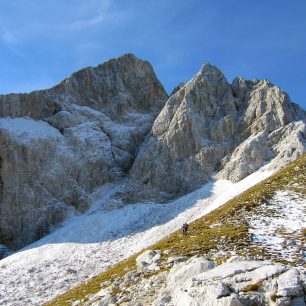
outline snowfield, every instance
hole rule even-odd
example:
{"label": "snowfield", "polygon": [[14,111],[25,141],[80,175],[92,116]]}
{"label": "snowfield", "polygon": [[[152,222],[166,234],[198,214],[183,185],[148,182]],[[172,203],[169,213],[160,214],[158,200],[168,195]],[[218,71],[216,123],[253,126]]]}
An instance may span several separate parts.
{"label": "snowfield", "polygon": [[292,192],[284,191],[278,191],[268,202],[261,205],[257,208],[256,218],[249,219],[249,231],[252,235],[252,239],[254,242],[264,246],[267,252],[272,254],[276,254],[278,259],[281,260],[294,261],[298,257],[304,257],[306,260],[306,244],[301,244],[297,236],[301,236],[301,229],[305,227],[306,203],[306,199]]}
{"label": "snowfield", "polygon": [[22,118],[0,118],[0,129],[4,129],[4,130],[8,131],[15,136],[15,139],[19,142],[23,143],[27,143],[31,140],[40,139],[48,139],[48,140],[52,139],[54,140],[63,138],[63,135],[56,129],[45,122],[40,120],[36,121],[26,117]]}
{"label": "snowfield", "polygon": [[192,221],[210,212],[250,187],[271,175],[273,171],[269,171],[264,168],[237,183],[221,180],[209,183],[196,191],[167,204],[145,203],[132,204],[121,207],[120,202],[110,201],[111,196],[122,188],[122,184],[103,186],[92,195],[98,200],[84,215],[72,216],[51,234],[14,254],[0,261],[0,305],[40,305],[82,282],[104,271],[109,267],[156,242],[181,227],[182,223]]}

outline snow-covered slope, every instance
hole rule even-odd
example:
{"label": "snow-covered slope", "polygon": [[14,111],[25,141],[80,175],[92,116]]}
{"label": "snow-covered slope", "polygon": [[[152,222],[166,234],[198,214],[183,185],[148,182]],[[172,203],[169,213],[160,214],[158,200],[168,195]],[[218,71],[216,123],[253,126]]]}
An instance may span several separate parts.
{"label": "snow-covered slope", "polygon": [[122,185],[107,185],[92,195],[98,199],[96,203],[86,214],[72,217],[53,233],[0,262],[0,305],[38,305],[49,300],[91,277],[102,272],[112,265],[152,244],[180,227],[183,222],[189,222],[211,211],[248,188],[270,175],[271,171],[261,169],[238,183],[222,180],[211,182],[194,192],[167,204],[141,203],[124,206],[120,208],[120,201],[110,200],[111,196],[122,188]]}
{"label": "snow-covered slope", "polygon": [[74,305],[99,306],[124,304],[128,306],[143,305],[161,306],[194,305],[216,306],[243,305],[280,305],[305,306],[306,275],[305,270],[306,256],[305,223],[306,196],[305,192],[306,178],[306,154],[291,164],[262,182],[240,194],[217,209],[191,223],[187,235],[183,235],[180,231],[176,231],[139,253],[120,263],[115,265],[102,274],[47,303],[48,306]]}
{"label": "snow-covered slope", "polygon": [[253,240],[257,243],[264,246],[269,253],[276,254],[277,258],[280,260],[294,261],[299,254],[306,259],[306,245],[303,246],[296,241],[301,236],[301,229],[306,226],[305,222],[306,210],[306,198],[296,193],[283,190],[276,192],[270,201],[262,205],[258,208],[256,213],[257,217],[250,220],[249,225]]}

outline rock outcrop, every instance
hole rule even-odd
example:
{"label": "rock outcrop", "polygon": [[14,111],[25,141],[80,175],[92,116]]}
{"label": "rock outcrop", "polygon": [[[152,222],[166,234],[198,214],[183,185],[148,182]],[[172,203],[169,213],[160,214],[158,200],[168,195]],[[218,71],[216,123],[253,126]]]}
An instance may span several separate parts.
{"label": "rock outcrop", "polygon": [[214,268],[208,265],[206,259],[198,259],[205,267],[202,272],[200,269],[194,269],[193,259],[186,263],[174,266],[169,272],[165,289],[161,291],[159,296],[152,305],[156,306],[167,305],[230,305],[303,305],[298,303],[304,300],[303,286],[305,288],[305,275],[297,269],[280,264],[251,258],[232,257],[225,263]]}
{"label": "rock outcrop", "polygon": [[221,71],[209,64],[205,64],[193,79],[171,96],[155,121],[150,133],[140,151],[130,173],[131,182],[130,187],[140,180],[141,184],[136,193],[130,192],[130,201],[136,200],[139,195],[143,198],[161,195],[161,198],[177,196],[190,192],[209,180],[214,173],[218,177],[238,181],[257,170],[268,162],[274,160],[274,167],[281,167],[293,160],[304,152],[306,136],[305,124],[306,112],[290,101],[286,93],[266,80],[261,81],[257,80],[247,81],[242,78],[236,78],[230,86]]}
{"label": "rock outcrop", "polygon": [[[150,260],[145,269],[137,264],[138,271],[131,271],[120,277],[116,277],[110,282],[101,283],[102,288],[98,293],[88,296],[84,305],[100,306],[122,304],[129,306],[137,305],[170,306],[203,305],[212,306],[235,306],[252,305],[256,306],[275,305],[304,305],[306,282],[305,273],[297,268],[268,260],[263,260],[256,257],[249,257],[233,256],[223,263],[217,266],[204,256],[194,256],[181,261],[162,263],[160,257],[158,264],[150,259],[159,254],[161,258],[166,255],[155,249],[155,256],[149,256],[149,250],[142,254],[135,260],[139,263],[145,258]],[[74,301],[75,305],[80,305],[82,301]]]}
{"label": "rock outcrop", "polygon": [[89,194],[93,189],[106,183],[124,178],[132,165],[139,148],[168,96],[157,78],[150,64],[128,54],[93,68],[87,68],[75,73],[51,89],[24,94],[13,94],[0,96],[0,241],[15,247],[21,247],[43,236],[55,225],[61,221],[72,211],[76,210],[82,212],[89,207],[91,200]]}

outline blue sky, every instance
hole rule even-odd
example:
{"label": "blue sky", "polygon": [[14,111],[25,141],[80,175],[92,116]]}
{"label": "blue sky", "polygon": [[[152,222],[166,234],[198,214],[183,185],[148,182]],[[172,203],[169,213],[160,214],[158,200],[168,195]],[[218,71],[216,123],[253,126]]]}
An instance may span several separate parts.
{"label": "blue sky", "polygon": [[23,92],[51,87],[73,72],[87,66],[95,65],[125,53],[133,53],[139,57],[151,62],[159,78],[169,92],[181,81],[187,82],[199,69],[203,63],[208,61],[221,69],[230,82],[236,75],[250,78],[268,79],[289,93],[292,100],[306,108],[306,0],[300,0],[172,0],[51,0],[0,0],[0,93]]}

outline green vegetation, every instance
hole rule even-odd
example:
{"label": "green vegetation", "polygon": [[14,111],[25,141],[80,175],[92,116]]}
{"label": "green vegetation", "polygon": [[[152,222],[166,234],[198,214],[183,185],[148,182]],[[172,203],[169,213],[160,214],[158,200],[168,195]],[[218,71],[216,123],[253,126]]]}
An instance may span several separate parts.
{"label": "green vegetation", "polygon": [[[271,198],[277,190],[288,190],[302,195],[306,195],[306,154],[305,154],[274,175],[254,186],[228,202],[221,207],[190,224],[188,236],[183,236],[180,231],[177,231],[148,248],[153,250],[156,249],[163,251],[170,249],[179,254],[190,256],[203,253],[209,255],[216,254],[218,249],[222,246],[222,250],[230,251],[235,250],[236,253],[242,255],[257,255],[268,256],[265,250],[251,243],[251,238],[248,232],[246,217],[252,215],[257,207]],[[62,295],[44,305],[56,306],[70,305],[74,300],[81,300],[85,301],[88,295],[97,293],[101,288],[102,283],[108,281],[111,283],[116,277],[125,275],[129,271],[136,270],[135,259],[141,252],[134,255],[128,259],[119,263],[100,275]],[[223,257],[225,256],[215,259],[218,264],[227,257]],[[305,235],[305,228],[302,233]],[[255,288],[246,288],[252,290]]]}

